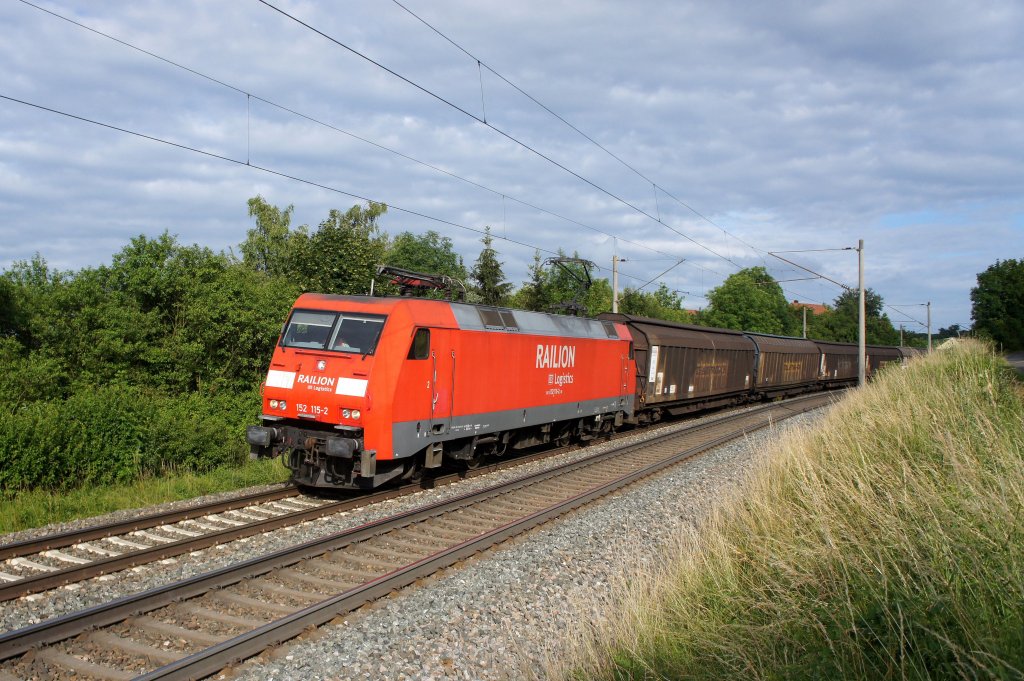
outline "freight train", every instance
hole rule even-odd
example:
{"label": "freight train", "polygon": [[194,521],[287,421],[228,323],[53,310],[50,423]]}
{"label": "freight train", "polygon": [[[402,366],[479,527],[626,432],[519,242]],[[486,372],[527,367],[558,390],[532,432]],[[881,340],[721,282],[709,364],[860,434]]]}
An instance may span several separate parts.
{"label": "freight train", "polygon": [[[397,479],[411,479],[446,462],[471,467],[487,458],[547,443],[585,442],[626,425],[645,425],[672,415],[856,384],[857,346],[686,325],[623,314],[605,314],[592,319],[418,298],[304,294],[294,303],[273,355],[264,386],[262,424],[246,429],[253,458],[281,456],[297,484],[310,487],[371,489]],[[895,347],[868,346],[868,376],[886,364],[902,362],[911,352]]]}

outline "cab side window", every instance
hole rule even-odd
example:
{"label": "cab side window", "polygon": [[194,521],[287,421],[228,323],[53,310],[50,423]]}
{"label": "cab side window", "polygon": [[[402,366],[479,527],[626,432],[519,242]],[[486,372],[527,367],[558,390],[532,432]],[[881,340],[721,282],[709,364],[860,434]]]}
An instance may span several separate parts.
{"label": "cab side window", "polygon": [[421,328],[416,330],[408,356],[408,359],[428,359],[430,352],[430,333],[429,329]]}

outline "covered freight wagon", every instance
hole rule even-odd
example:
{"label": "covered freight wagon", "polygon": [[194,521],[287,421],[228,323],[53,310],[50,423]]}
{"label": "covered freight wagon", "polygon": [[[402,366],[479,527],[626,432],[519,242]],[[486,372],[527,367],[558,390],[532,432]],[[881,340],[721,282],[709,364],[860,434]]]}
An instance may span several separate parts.
{"label": "covered freight wagon", "polygon": [[821,341],[814,341],[821,353],[820,366],[821,379],[826,386],[833,387],[856,384],[858,377],[858,348],[856,344],[841,343]]}
{"label": "covered freight wagon", "polygon": [[866,347],[867,361],[867,374],[870,378],[882,367],[892,363],[903,364],[903,355],[899,347],[887,346],[870,345]]}
{"label": "covered freight wagon", "polygon": [[608,313],[598,316],[602,320],[618,322],[626,325],[633,339],[636,370],[637,411],[648,410],[640,416],[657,419],[662,409],[674,415],[709,407],[746,401],[753,386],[756,348],[752,340],[739,331],[695,326],[619,313]]}
{"label": "covered freight wagon", "polygon": [[813,384],[819,379],[821,352],[814,342],[806,339],[753,333],[744,334],[753,341],[757,349],[755,376],[755,390],[766,395],[779,396],[792,392],[806,392],[808,384]]}

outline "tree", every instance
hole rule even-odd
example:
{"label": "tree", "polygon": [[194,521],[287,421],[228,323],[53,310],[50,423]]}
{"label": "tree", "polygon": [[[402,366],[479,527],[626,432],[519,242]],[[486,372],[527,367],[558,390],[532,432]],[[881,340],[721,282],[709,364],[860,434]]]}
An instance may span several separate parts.
{"label": "tree", "polygon": [[248,215],[256,219],[256,226],[248,231],[247,238],[240,246],[244,263],[252,269],[274,275],[288,275],[294,270],[294,245],[305,237],[305,225],[295,232],[290,231],[290,224],[294,206],[290,205],[283,210],[266,202],[261,195],[248,199]]}
{"label": "tree", "polygon": [[[859,291],[851,289],[843,292],[834,302],[834,310],[824,318],[823,323],[828,332],[829,337],[821,339],[853,343],[858,342],[859,312]],[[866,343],[882,345],[899,345],[899,334],[883,311],[884,301],[881,295],[869,288],[865,292],[865,313]]]}
{"label": "tree", "polygon": [[998,261],[977,275],[977,286],[971,290],[972,310],[972,318],[974,322],[974,330],[1001,344],[1004,350],[1024,350],[1024,260],[1012,260]]}
{"label": "tree", "polygon": [[113,256],[111,265],[60,274],[50,273],[43,260],[16,265],[3,279],[13,287],[19,301],[31,301],[31,305],[19,305],[19,311],[28,311],[22,325],[32,333],[20,356],[9,342],[1,350],[0,370],[25,377],[47,376],[46,381],[33,381],[32,391],[20,390],[29,400],[60,397],[106,384],[125,384],[180,394],[188,391],[249,390],[260,381],[283,318],[299,289],[290,279],[257,273],[234,258],[197,245],[184,246],[166,232],[154,238],[140,235]]}
{"label": "tree", "polygon": [[959,338],[964,333],[969,333],[969,329],[962,328],[960,324],[955,323],[948,327],[941,327],[934,335],[935,338]]}
{"label": "tree", "polygon": [[698,316],[702,325],[772,334],[796,335],[795,320],[782,289],[763,266],[744,269],[730,276],[720,285],[708,293],[709,306]]}
{"label": "tree", "polygon": [[33,293],[29,284],[18,282],[13,272],[6,272],[0,279],[0,338],[16,339],[21,346],[26,348],[32,345],[31,320],[34,311],[38,311],[39,307],[38,303],[33,304]]}
{"label": "tree", "polygon": [[619,310],[624,313],[682,323],[692,323],[692,316],[682,308],[682,298],[678,293],[668,288],[666,284],[660,283],[658,289],[654,292],[648,293],[627,287],[624,291],[619,303]]}
{"label": "tree", "polygon": [[484,246],[473,267],[470,277],[483,304],[497,306],[501,306],[506,304],[513,285],[506,281],[502,268],[502,264],[497,257],[497,253],[492,246],[493,242],[490,227],[486,226],[484,236],[481,240]]}
{"label": "tree", "polygon": [[51,295],[54,288],[66,280],[71,275],[50,268],[46,260],[38,252],[28,261],[20,260],[13,263],[10,269],[4,272],[2,277],[4,292],[2,334],[15,337],[25,348],[35,349],[39,347],[38,322],[51,319],[55,313],[51,305]]}
{"label": "tree", "polygon": [[343,213],[333,208],[310,237],[299,242],[294,249],[295,269],[303,290],[337,294],[365,294],[369,292],[371,280],[375,279],[377,266],[384,262],[388,247],[388,238],[378,227],[378,220],[387,210],[387,205],[371,202],[364,208],[358,204]]}
{"label": "tree", "polygon": [[454,249],[453,241],[448,237],[444,237],[434,230],[430,230],[420,236],[408,231],[397,234],[387,251],[386,262],[390,265],[418,272],[448,276],[465,282],[468,277],[461,257]]}
{"label": "tree", "polygon": [[21,318],[22,314],[17,301],[17,290],[12,282],[5,278],[0,278],[0,337],[7,337],[18,336],[22,326]]}
{"label": "tree", "polygon": [[521,286],[512,297],[512,305],[517,308],[534,311],[547,311],[550,301],[546,287],[546,272],[543,266],[539,250],[535,251],[533,263],[529,267],[530,279]]}
{"label": "tree", "polygon": [[826,305],[824,310],[820,312],[815,312],[814,308],[790,305],[793,315],[795,330],[793,335],[803,335],[804,308],[806,310],[807,338],[816,340],[831,341],[837,340],[833,337],[829,321],[830,317],[833,313],[832,309]]}

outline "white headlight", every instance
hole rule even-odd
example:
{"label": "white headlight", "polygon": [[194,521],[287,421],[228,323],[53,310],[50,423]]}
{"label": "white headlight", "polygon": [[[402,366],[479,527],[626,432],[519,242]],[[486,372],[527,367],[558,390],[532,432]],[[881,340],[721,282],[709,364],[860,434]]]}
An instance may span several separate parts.
{"label": "white headlight", "polygon": [[282,410],[286,409],[287,405],[286,401],[282,400],[279,402],[279,406]]}
{"label": "white headlight", "polygon": [[358,410],[352,410],[351,415],[353,419],[359,419],[362,413]]}
{"label": "white headlight", "polygon": [[269,404],[270,408],[275,409],[279,408],[278,407],[278,400],[274,399],[270,399]]}
{"label": "white headlight", "polygon": [[344,418],[350,418],[351,414],[350,410],[348,409],[343,409],[342,414]]}

